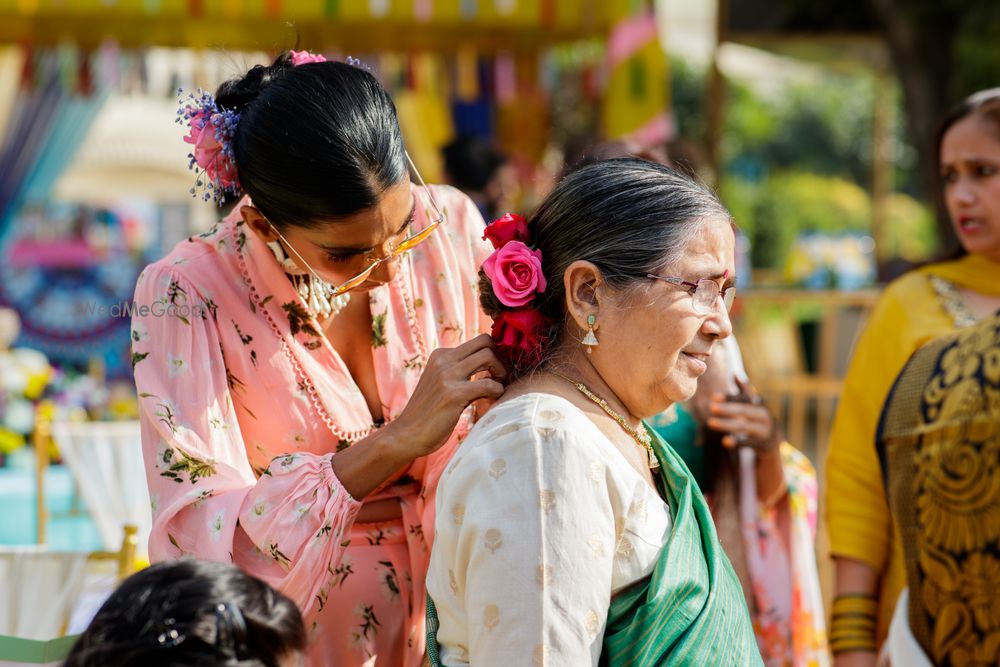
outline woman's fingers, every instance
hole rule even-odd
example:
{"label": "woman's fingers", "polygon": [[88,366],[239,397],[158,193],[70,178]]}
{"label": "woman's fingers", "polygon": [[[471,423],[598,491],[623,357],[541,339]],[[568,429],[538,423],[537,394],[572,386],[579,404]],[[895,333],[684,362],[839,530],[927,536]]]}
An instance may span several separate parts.
{"label": "woman's fingers", "polygon": [[498,399],[504,392],[504,386],[499,382],[490,378],[484,378],[467,382],[467,386],[469,394],[468,402],[470,403],[476,400],[485,398],[490,399]]}
{"label": "woman's fingers", "polygon": [[740,434],[752,438],[762,438],[767,436],[769,430],[766,425],[756,422],[748,421],[739,417],[732,418],[710,417],[708,420],[708,426],[714,430],[725,433]]}
{"label": "woman's fingers", "polygon": [[707,425],[714,430],[726,434],[722,439],[722,444],[727,447],[746,446],[761,450],[767,450],[780,442],[777,426],[773,416],[763,402],[759,395],[749,382],[736,378],[744,400],[713,400],[710,405]]}
{"label": "woman's fingers", "polygon": [[751,398],[750,403],[757,405],[761,405],[763,401],[759,393],[748,379],[736,376],[734,378],[740,393],[750,397]]}
{"label": "woman's fingers", "polygon": [[489,334],[481,334],[450,350],[458,359],[463,359],[481,350],[493,347],[493,340]]}
{"label": "woman's fingers", "polygon": [[477,350],[464,358],[460,358],[454,366],[454,378],[468,378],[482,371],[488,371],[492,377],[503,378],[507,376],[507,370],[491,346]]}
{"label": "woman's fingers", "polygon": [[725,418],[733,418],[740,417],[749,421],[761,422],[770,424],[771,418],[770,413],[764,406],[744,403],[728,402],[713,402],[710,407],[710,412],[713,416],[717,416]]}

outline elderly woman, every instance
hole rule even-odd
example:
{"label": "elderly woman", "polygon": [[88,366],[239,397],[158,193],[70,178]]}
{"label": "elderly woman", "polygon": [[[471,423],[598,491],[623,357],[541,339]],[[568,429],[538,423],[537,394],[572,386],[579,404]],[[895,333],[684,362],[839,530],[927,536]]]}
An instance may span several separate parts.
{"label": "elderly woman", "polygon": [[496,249],[483,265],[481,300],[494,319],[493,336],[513,367],[515,381],[459,448],[440,480],[435,542],[428,578],[432,622],[443,665],[630,665],[634,664],[739,665],[762,664],[739,582],[718,541],[706,501],[676,454],[662,440],[652,439],[641,420],[691,397],[717,341],[732,333],[727,309],[733,298],[734,229],[728,213],[709,191],[664,166],[629,158],[595,163],[565,177],[529,221],[507,216],[486,230]]}

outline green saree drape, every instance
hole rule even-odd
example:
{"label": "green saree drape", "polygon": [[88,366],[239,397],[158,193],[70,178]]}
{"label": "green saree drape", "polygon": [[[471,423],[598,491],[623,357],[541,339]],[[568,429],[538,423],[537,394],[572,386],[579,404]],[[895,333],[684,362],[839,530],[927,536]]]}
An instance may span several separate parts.
{"label": "green saree drape", "polygon": [[[710,666],[763,666],[740,583],[719,543],[708,506],[683,461],[653,430],[648,429],[653,436],[653,446],[661,465],[656,482],[673,515],[671,534],[651,575],[617,594],[610,605],[599,665],[612,667],[649,667],[663,665]],[[439,624],[432,600],[428,599],[427,624],[429,664],[439,666],[436,635]]]}
{"label": "green saree drape", "polygon": [[650,577],[619,593],[610,605],[600,664],[617,667],[624,665],[762,665],[741,585],[719,543],[708,506],[684,463],[665,441],[649,428],[654,437],[653,445],[661,464],[657,482],[661,493],[673,512],[674,522],[671,535]]}

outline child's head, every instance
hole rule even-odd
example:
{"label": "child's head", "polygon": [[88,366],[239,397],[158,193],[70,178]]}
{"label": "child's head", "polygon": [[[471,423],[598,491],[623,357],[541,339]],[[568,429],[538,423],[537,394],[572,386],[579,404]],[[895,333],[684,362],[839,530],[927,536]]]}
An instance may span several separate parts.
{"label": "child's head", "polygon": [[74,646],[65,663],[65,667],[186,667],[236,665],[250,667],[287,667],[300,664],[306,641],[304,624],[299,610],[293,602],[263,582],[244,573],[235,566],[191,559],[157,563],[129,577],[107,600]]}

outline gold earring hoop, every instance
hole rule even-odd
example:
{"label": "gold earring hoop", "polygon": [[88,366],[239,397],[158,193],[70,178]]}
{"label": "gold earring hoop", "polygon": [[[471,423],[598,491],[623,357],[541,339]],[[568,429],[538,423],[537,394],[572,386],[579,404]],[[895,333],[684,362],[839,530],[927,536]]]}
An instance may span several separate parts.
{"label": "gold earring hoop", "polygon": [[587,317],[587,321],[588,331],[581,342],[585,346],[587,354],[590,354],[593,348],[599,345],[599,342],[595,334],[595,332],[599,327],[596,322],[596,315],[590,313]]}

